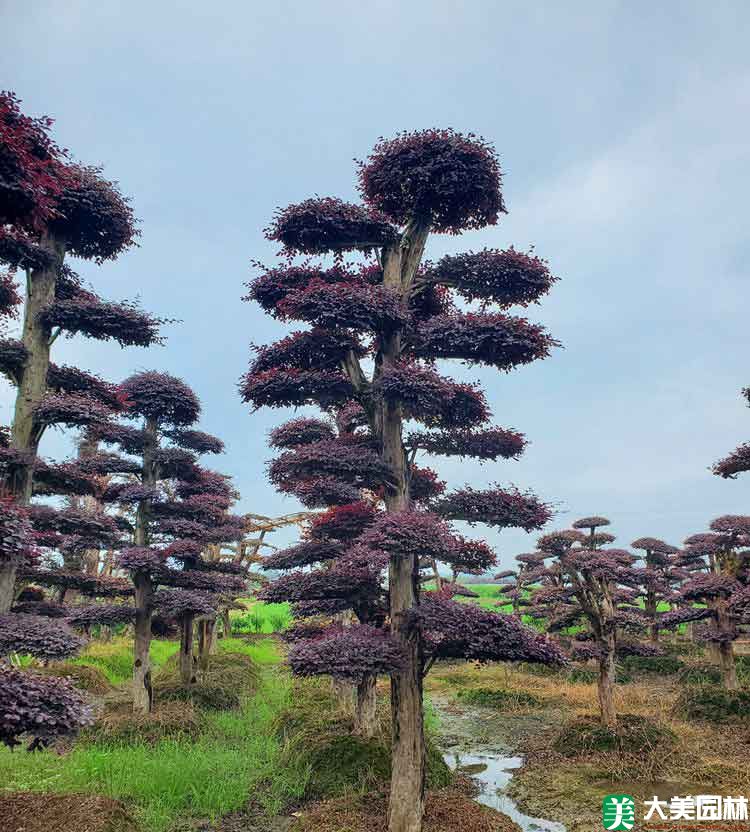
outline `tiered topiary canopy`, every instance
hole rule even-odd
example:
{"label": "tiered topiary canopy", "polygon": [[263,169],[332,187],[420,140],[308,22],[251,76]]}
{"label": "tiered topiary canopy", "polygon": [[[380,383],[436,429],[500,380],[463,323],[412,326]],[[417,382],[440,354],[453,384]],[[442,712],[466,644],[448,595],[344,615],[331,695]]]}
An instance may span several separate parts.
{"label": "tiered topiary canopy", "polygon": [[[145,713],[152,707],[152,690],[149,657],[152,615],[156,608],[166,616],[178,619],[181,627],[181,676],[186,685],[195,681],[193,654],[193,621],[198,616],[206,617],[211,628],[219,605],[244,590],[243,569],[220,559],[208,564],[202,555],[208,546],[239,540],[244,532],[244,519],[227,513],[236,495],[227,479],[198,465],[198,455],[223,451],[223,444],[220,439],[193,428],[202,410],[197,397],[185,382],[166,373],[147,371],[129,377],[120,386],[130,404],[124,418],[140,423],[135,427],[111,423],[90,428],[90,440],[118,446],[123,453],[138,457],[135,480],[120,456],[106,455],[109,471],[120,469],[124,474],[111,480],[101,499],[106,503],[118,504],[131,519],[132,546],[121,550],[116,560],[117,567],[131,575],[135,597],[134,711]],[[210,631],[203,631],[201,642],[204,662],[210,645]],[[157,586],[172,587],[156,592]]]}
{"label": "tiered topiary canopy", "polygon": [[649,620],[638,604],[644,580],[644,570],[635,566],[638,557],[624,549],[606,548],[615,539],[613,535],[597,530],[609,525],[609,520],[600,516],[591,516],[575,521],[572,529],[547,533],[538,540],[538,552],[525,556],[533,571],[530,580],[537,588],[533,590],[531,602],[537,616],[546,618],[549,631],[559,632],[579,623],[587,624],[587,630],[579,633],[572,654],[573,658],[599,660],[598,692],[602,724],[611,728],[616,724],[614,693],[616,656],[632,650],[643,652],[645,648],[621,641],[622,630],[643,631]]}
{"label": "tiered topiary canopy", "polygon": [[[129,303],[107,303],[85,288],[64,259],[74,257],[99,263],[114,259],[134,244],[137,233],[132,209],[115,184],[105,179],[100,170],[75,163],[49,139],[50,119],[31,119],[22,113],[18,99],[12,93],[0,93],[0,262],[11,270],[0,278],[0,371],[18,388],[11,431],[0,431],[0,486],[2,522],[14,525],[18,511],[25,511],[26,532],[20,546],[0,557],[0,613],[6,621],[6,633],[16,633],[16,648],[6,641],[6,648],[31,652],[36,636],[48,632],[52,617],[63,617],[64,607],[45,598],[15,603],[17,575],[56,590],[60,599],[68,589],[93,598],[119,594],[115,584],[94,576],[51,568],[59,554],[68,562],[90,548],[113,547],[120,533],[114,522],[100,513],[30,505],[33,496],[93,497],[100,495],[98,472],[82,467],[77,460],[58,464],[41,460],[37,454],[42,435],[51,426],[79,428],[103,424],[126,408],[125,396],[113,385],[79,368],[57,365],[50,360],[51,347],[61,334],[116,340],[122,345],[147,346],[159,340],[159,321]],[[53,679],[38,680],[28,676],[29,709],[17,727],[42,741],[75,727],[76,718],[84,715],[66,683]],[[1,717],[7,738],[14,707],[21,714],[24,676],[15,672],[1,680],[8,688]],[[21,338],[9,338],[6,322],[23,306]],[[25,291],[22,298],[15,285],[18,272],[25,272]],[[47,719],[49,730],[34,734]],[[50,709],[44,712],[45,696]]]}
{"label": "tiered topiary canopy", "polygon": [[684,569],[684,581],[675,591],[682,604],[661,617],[661,627],[673,628],[685,623],[703,622],[695,633],[696,640],[704,642],[715,649],[724,687],[736,690],[738,683],[733,644],[740,634],[741,627],[750,623],[750,571],[747,566],[750,559],[750,516],[726,515],[714,519],[710,525],[711,532],[692,535],[684,541],[684,547],[677,559],[677,564]]}
{"label": "tiered topiary canopy", "polygon": [[[497,154],[483,139],[446,130],[426,130],[379,141],[358,172],[363,205],[316,197],[278,211],[266,233],[289,256],[286,263],[264,271],[250,283],[248,297],[280,321],[301,321],[310,326],[257,351],[240,388],[243,399],[253,407],[315,405],[336,414],[343,433],[332,437],[330,428],[299,419],[283,428],[285,451],[271,464],[270,479],[281,491],[298,496],[306,506],[340,506],[360,502],[363,491],[382,501],[385,512],[358,540],[368,549],[346,547],[351,560],[343,571],[337,558],[329,573],[284,578],[284,593],[317,610],[335,611],[350,603],[354,585],[366,574],[380,575],[382,553],[387,557],[390,640],[370,629],[327,634],[316,650],[311,644],[299,655],[322,672],[332,639],[340,640],[353,655],[399,656],[397,667],[391,666],[393,755],[389,832],[421,830],[424,772],[422,677],[438,609],[454,624],[462,615],[470,628],[469,613],[443,598],[431,599],[429,609],[420,603],[420,568],[447,554],[440,544],[452,534],[437,518],[537,529],[549,519],[549,508],[532,494],[497,486],[479,491],[467,488],[442,494],[438,478],[413,465],[418,450],[481,460],[516,457],[524,447],[521,435],[491,426],[488,403],[479,387],[442,376],[432,360],[447,358],[507,371],[547,356],[556,342],[543,328],[506,311],[512,304],[525,306],[542,298],[555,281],[544,260],[514,249],[485,251],[448,257],[436,264],[422,263],[429,232],[456,234],[496,223],[504,208]],[[491,644],[503,654],[540,656],[516,622]],[[312,563],[321,553],[304,544],[285,563]],[[334,254],[334,267],[309,260],[294,265],[292,256]],[[344,264],[344,251],[370,255],[365,265]],[[471,633],[447,642],[455,655],[461,643],[470,653]],[[404,437],[404,421],[413,419],[426,428]],[[473,312],[457,308],[456,299],[480,303]],[[425,512],[425,502],[434,508],[435,517]]]}

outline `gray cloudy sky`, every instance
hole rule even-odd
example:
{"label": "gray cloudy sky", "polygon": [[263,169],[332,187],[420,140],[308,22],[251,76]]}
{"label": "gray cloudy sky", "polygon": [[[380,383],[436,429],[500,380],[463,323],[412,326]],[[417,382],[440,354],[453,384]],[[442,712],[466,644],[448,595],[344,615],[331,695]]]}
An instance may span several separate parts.
{"label": "gray cloudy sky", "polygon": [[[745,1],[588,2],[391,2],[147,2],[143,0],[0,0],[0,86],[16,90],[29,112],[55,116],[57,138],[83,161],[102,164],[132,197],[144,231],[140,248],[101,268],[83,264],[79,270],[103,295],[116,299],[138,295],[147,310],[184,321],[168,328],[165,348],[129,351],[79,338],[56,344],[56,357],[118,380],[135,370],[158,367],[192,383],[204,403],[203,427],[225,438],[229,451],[216,465],[236,477],[245,510],[271,514],[296,510],[297,502],[277,496],[264,480],[265,434],[288,413],[267,410],[252,416],[239,401],[235,384],[247,365],[249,343],[275,339],[282,330],[253,307],[240,302],[252,257],[271,262],[275,248],[261,234],[275,207],[316,194],[354,198],[354,158],[363,158],[379,135],[438,125],[476,132],[495,142],[502,158],[509,215],[498,226],[459,237],[433,237],[428,256],[486,246],[535,246],[562,279],[541,306],[528,311],[565,344],[552,358],[505,377],[485,369],[451,371],[486,384],[498,423],[525,431],[531,444],[523,461],[479,467],[444,461],[435,466],[453,483],[515,482],[559,504],[558,527],[583,514],[606,514],[623,545],[644,534],[679,542],[720,513],[750,513],[750,478],[724,482],[708,473],[710,463],[750,436],[750,416],[738,393],[750,380],[747,328],[749,64],[747,46],[750,7]],[[524,533],[489,534],[505,561],[534,544]],[[44,452],[59,457],[67,451],[61,434],[45,438]],[[12,390],[0,386],[0,422],[10,419]]]}

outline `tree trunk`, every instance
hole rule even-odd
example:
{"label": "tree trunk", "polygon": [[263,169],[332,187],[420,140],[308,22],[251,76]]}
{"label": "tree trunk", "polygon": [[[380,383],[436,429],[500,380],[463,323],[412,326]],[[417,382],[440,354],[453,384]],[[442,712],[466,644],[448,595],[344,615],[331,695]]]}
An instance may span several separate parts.
{"label": "tree trunk", "polygon": [[13,603],[15,594],[15,586],[16,564],[9,564],[0,564],[0,614],[8,613]]}
{"label": "tree trunk", "polygon": [[724,599],[717,602],[716,617],[717,628],[720,634],[725,637],[718,645],[718,661],[724,687],[730,690],[736,690],[738,686],[737,674],[732,641],[726,638],[732,635],[733,625],[727,607],[727,603]]}
{"label": "tree trunk", "polygon": [[153,591],[152,581],[148,575],[137,572],[134,576],[136,613],[135,622],[134,652],[133,689],[133,713],[147,714],[151,711],[153,699],[150,664],[151,619],[152,615]]}
{"label": "tree trunk", "polygon": [[[39,312],[54,300],[57,275],[65,254],[65,246],[63,242],[44,235],[38,244],[52,255],[54,262],[48,268],[31,270],[27,275],[22,340],[27,355],[23,369],[17,381],[17,390],[11,434],[11,448],[27,452],[32,459],[36,456],[43,429],[34,421],[34,410],[47,392],[47,376],[50,360],[50,330],[39,321]],[[33,474],[33,461],[14,467],[1,489],[10,493],[19,504],[28,505],[32,497]],[[5,564],[0,569],[0,614],[7,613],[13,603],[17,565]]]}
{"label": "tree trunk", "polygon": [[354,716],[356,709],[356,689],[348,680],[332,677],[331,682],[331,688],[333,696],[339,707],[341,712],[348,717]]}
{"label": "tree trunk", "polygon": [[[388,832],[421,832],[424,804],[426,754],[424,736],[422,689],[424,658],[421,632],[410,619],[410,612],[419,604],[419,556],[409,557],[392,556],[389,565],[389,587],[391,634],[401,648],[405,660],[403,669],[391,675],[392,765],[388,823]],[[378,431],[384,460],[389,466],[394,478],[394,485],[387,490],[385,497],[386,510],[393,513],[409,508],[409,495],[407,458],[402,439],[402,410],[399,404],[384,401],[380,407]],[[385,287],[398,292],[406,307],[413,277],[421,260],[430,225],[414,221],[409,223],[398,246],[391,246],[383,249],[382,258]],[[397,363],[401,356],[401,334],[396,332],[382,339],[381,351],[383,367]]]}
{"label": "tree trunk", "polygon": [[[143,573],[134,573],[136,615],[134,633],[133,708],[134,713],[146,714],[151,711],[153,700],[150,665],[150,645],[152,634],[152,620],[154,587],[150,575]],[[153,486],[156,482],[156,474],[154,458],[158,443],[158,422],[150,417],[145,424],[144,431],[147,436],[143,456],[143,466],[142,481],[144,485]],[[149,545],[150,502],[145,500],[139,502],[136,517],[134,540],[135,546],[142,547]]]}
{"label": "tree trunk", "polygon": [[376,675],[365,675],[356,687],[356,703],[354,715],[355,733],[366,739],[372,738],[376,731]]}
{"label": "tree trunk", "polygon": [[611,729],[616,728],[616,713],[614,703],[615,669],[615,639],[613,635],[609,635],[602,640],[601,645],[606,654],[599,660],[598,696],[600,705],[601,722],[604,726]]}
{"label": "tree trunk", "polygon": [[194,615],[183,615],[181,622],[180,665],[180,674],[182,684],[188,686],[193,684],[197,681],[195,673],[195,664],[193,654],[193,633]]}
{"label": "tree trunk", "polygon": [[649,631],[649,639],[650,643],[655,644],[659,641],[659,628],[657,616],[657,600],[654,590],[648,588],[645,601],[645,611],[650,622]]}
{"label": "tree trunk", "polygon": [[443,586],[442,578],[439,572],[438,567],[437,561],[433,558],[431,563],[433,572],[436,589],[439,593],[442,590]]}
{"label": "tree trunk", "polygon": [[738,687],[738,682],[733,647],[732,642],[719,644],[719,660],[723,686],[729,690],[736,690]]}
{"label": "tree trunk", "polygon": [[205,682],[205,676],[208,671],[210,660],[210,655],[212,651],[214,625],[215,621],[212,619],[204,619],[199,621],[198,626],[198,660],[201,673]]}
{"label": "tree trunk", "polygon": [[226,608],[221,611],[221,616],[223,635],[224,638],[229,638],[232,634],[231,621],[230,614],[229,610]]}

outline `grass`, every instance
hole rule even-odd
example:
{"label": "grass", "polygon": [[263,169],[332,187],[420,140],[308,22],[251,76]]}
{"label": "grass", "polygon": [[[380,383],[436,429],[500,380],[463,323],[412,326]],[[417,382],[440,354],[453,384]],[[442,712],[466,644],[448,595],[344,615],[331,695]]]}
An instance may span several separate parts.
{"label": "grass", "polygon": [[[132,639],[119,637],[107,642],[91,642],[86,649],[80,656],[70,660],[73,664],[99,668],[104,674],[109,682],[114,685],[121,685],[126,683],[132,678],[133,668],[133,654]],[[172,656],[179,650],[179,644],[171,641],[153,640],[149,651],[153,668],[159,668]]]}
{"label": "grass", "polygon": [[480,687],[476,688],[458,689],[457,698],[468,705],[473,705],[500,710],[516,710],[535,707],[541,704],[540,700],[532,694],[519,690],[510,690],[495,688]]}
{"label": "grass", "polygon": [[290,605],[286,603],[267,603],[253,599],[241,599],[240,602],[246,606],[246,612],[236,611],[231,613],[232,629],[234,633],[243,634],[268,634],[280,632],[291,624],[292,620]]}
{"label": "grass", "polygon": [[[282,764],[282,741],[274,728],[279,712],[290,702],[291,681],[275,667],[280,660],[274,645],[266,640],[253,644],[229,638],[221,643],[221,650],[231,653],[235,647],[255,659],[263,668],[257,692],[243,701],[239,710],[219,712],[204,711],[199,737],[165,739],[154,744],[97,742],[77,745],[64,757],[48,750],[32,755],[0,750],[0,780],[5,790],[29,790],[41,792],[95,792],[120,800],[133,807],[137,818],[147,832],[164,832],[181,817],[216,818],[241,808],[252,794],[262,810],[270,816],[302,794],[306,784],[303,772],[288,770]],[[107,667],[112,672],[125,665],[114,660],[112,644],[107,647]],[[176,650],[177,646],[160,643],[158,658],[163,661]]]}
{"label": "grass", "polygon": [[239,638],[227,638],[219,641],[218,644],[220,652],[245,655],[250,657],[255,663],[261,667],[279,664],[280,659],[277,647],[273,640],[269,639],[265,639],[254,642],[249,642]]}

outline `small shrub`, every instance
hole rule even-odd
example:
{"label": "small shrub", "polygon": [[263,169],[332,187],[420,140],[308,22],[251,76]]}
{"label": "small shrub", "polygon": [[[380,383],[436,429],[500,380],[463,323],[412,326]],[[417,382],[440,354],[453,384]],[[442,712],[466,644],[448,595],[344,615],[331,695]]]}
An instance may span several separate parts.
{"label": "small shrub", "polygon": [[719,668],[715,665],[704,663],[699,664],[687,665],[679,674],[678,679],[680,683],[688,685],[709,685],[713,684],[717,685],[721,683],[721,673]]}
{"label": "small shrub", "polygon": [[285,629],[290,622],[290,617],[287,612],[279,611],[271,611],[268,616],[268,621],[271,628],[271,632],[279,632]]}
{"label": "small shrub", "polygon": [[592,670],[588,668],[584,668],[574,667],[568,671],[567,678],[569,682],[577,684],[595,684],[599,675],[597,671]]}
{"label": "small shrub", "polygon": [[176,684],[174,685],[161,685],[156,689],[159,700],[167,702],[181,702],[190,703],[196,708],[207,710],[230,710],[240,707],[240,697],[234,692],[218,685],[204,684],[197,684],[186,686]]}
{"label": "small shrub", "polygon": [[743,656],[737,656],[735,660],[737,675],[739,680],[743,683],[750,681],[750,656],[741,655]]}
{"label": "small shrub", "polygon": [[476,705],[501,710],[513,710],[526,707],[535,707],[541,705],[541,700],[529,692],[479,687],[481,688],[459,689],[457,696],[461,701],[471,705]]}
{"label": "small shrub", "polygon": [[696,658],[701,657],[705,654],[705,648],[700,644],[690,641],[678,641],[674,642],[661,642],[660,645],[665,651],[668,654],[680,657]]}
{"label": "small shrub", "polygon": [[521,672],[531,675],[545,677],[555,676],[560,672],[559,668],[554,666],[541,664],[542,663],[530,663],[522,662],[517,665],[517,669]]}
{"label": "small shrub", "polygon": [[[259,678],[257,665],[250,656],[242,653],[220,652],[210,657],[208,670],[205,674],[198,671],[199,683],[186,690],[183,686],[180,675],[177,656],[172,656],[156,675],[154,681],[155,697],[180,701],[191,701],[198,707],[214,709],[236,708],[242,696],[250,695],[257,687]],[[191,696],[187,693],[194,688],[202,688],[201,692]]]}
{"label": "small shrub", "polygon": [[110,692],[113,688],[102,668],[66,661],[64,662],[52,662],[47,666],[38,670],[40,674],[68,678],[75,686],[90,693],[101,695]]}
{"label": "small shrub", "polygon": [[[343,714],[331,692],[330,680],[322,678],[295,679],[291,699],[276,719],[276,730],[284,745],[282,765],[296,780],[307,779],[304,794],[305,801],[380,789],[389,782],[391,758],[390,711],[386,701],[378,700],[376,734],[371,740],[353,735],[351,719]],[[437,789],[452,782],[453,776],[428,730],[426,739],[427,749],[427,784]]]}
{"label": "small shrub", "polygon": [[154,745],[166,739],[181,739],[197,737],[201,727],[200,720],[192,705],[186,702],[157,702],[151,715],[133,714],[131,702],[119,702],[110,704],[93,727],[82,732],[79,741],[84,744],[93,742],[100,744],[133,745],[143,744]]}
{"label": "small shrub", "polygon": [[656,748],[665,753],[675,745],[677,737],[671,730],[649,719],[636,715],[623,714],[619,718],[615,729],[611,730],[603,726],[596,717],[583,717],[572,720],[565,725],[553,744],[554,750],[568,758],[595,752],[614,752],[623,753],[646,752]]}
{"label": "small shrub", "polygon": [[732,691],[716,685],[704,684],[691,687],[686,687],[679,696],[675,704],[675,712],[688,719],[701,720],[716,723],[736,722],[745,721],[750,717],[750,689],[741,689]]}
{"label": "small shrub", "polygon": [[667,675],[672,675],[678,673],[684,666],[684,662],[675,656],[669,655],[661,656],[629,656],[625,657],[621,660],[621,664],[624,669],[633,673],[647,673]]}
{"label": "small shrub", "polygon": [[[586,667],[572,667],[567,673],[567,681],[576,684],[596,684],[599,678],[599,671]],[[618,664],[615,670],[615,682],[618,684],[626,684],[633,681],[633,675],[628,669]]]}

